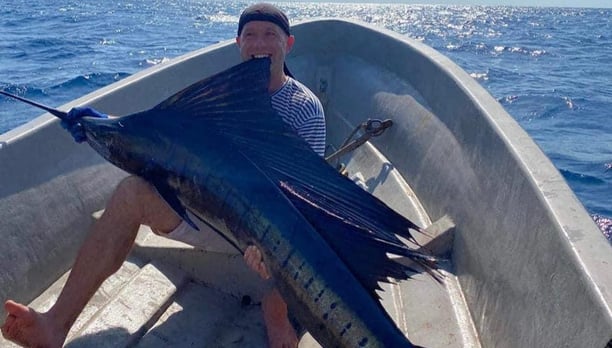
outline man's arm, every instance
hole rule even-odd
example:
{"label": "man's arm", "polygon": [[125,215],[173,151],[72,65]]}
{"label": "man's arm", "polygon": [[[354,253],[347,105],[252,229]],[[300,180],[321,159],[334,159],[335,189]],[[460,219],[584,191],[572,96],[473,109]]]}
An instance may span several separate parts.
{"label": "man's arm", "polygon": [[325,119],[323,115],[317,115],[310,118],[300,125],[297,131],[298,135],[304,139],[310,146],[314,152],[320,156],[324,156],[326,143],[326,130]]}

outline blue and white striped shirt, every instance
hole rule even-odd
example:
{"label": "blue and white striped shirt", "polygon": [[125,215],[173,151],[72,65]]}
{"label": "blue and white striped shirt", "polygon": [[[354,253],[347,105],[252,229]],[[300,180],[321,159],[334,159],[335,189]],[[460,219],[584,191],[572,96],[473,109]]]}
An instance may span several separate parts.
{"label": "blue and white striped shirt", "polygon": [[323,156],[325,151],[326,131],[325,118],[323,108],[319,100],[313,92],[308,89],[305,85],[294,79],[289,77],[284,85],[276,92],[272,96],[272,105],[282,118],[298,135],[304,139],[317,154]]}

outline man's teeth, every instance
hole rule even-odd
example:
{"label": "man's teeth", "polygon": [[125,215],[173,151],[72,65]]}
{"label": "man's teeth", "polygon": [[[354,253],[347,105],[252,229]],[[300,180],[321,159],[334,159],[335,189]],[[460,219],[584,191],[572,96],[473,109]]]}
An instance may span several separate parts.
{"label": "man's teeth", "polygon": [[269,57],[269,55],[265,55],[261,54],[263,55],[254,55],[251,57],[256,58],[265,58]]}

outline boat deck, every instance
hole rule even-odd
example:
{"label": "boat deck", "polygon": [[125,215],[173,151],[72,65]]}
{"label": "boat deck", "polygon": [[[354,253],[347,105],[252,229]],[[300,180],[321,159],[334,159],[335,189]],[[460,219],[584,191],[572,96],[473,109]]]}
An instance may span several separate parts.
{"label": "boat deck", "polygon": [[[189,347],[197,346],[216,347],[265,347],[267,342],[260,304],[260,290],[256,288],[243,288],[245,284],[258,284],[257,280],[244,265],[241,256],[217,253],[195,249],[188,245],[157,236],[144,226],[139,233],[138,241],[130,257],[115,274],[104,282],[75,323],[66,342],[66,347]],[[430,347],[462,347],[479,346],[470,341],[470,328],[460,326],[470,322],[460,314],[465,309],[455,308],[459,294],[456,279],[447,272],[444,284],[433,284],[428,275],[416,275],[415,279],[395,285],[385,285],[382,293],[383,303],[401,329],[408,333],[412,341]],[[54,302],[68,277],[68,272],[29,305],[36,310],[45,312]],[[307,333],[299,343],[302,348],[320,347]],[[0,338],[0,347],[13,347],[17,346]]]}
{"label": "boat deck", "polygon": [[[251,275],[242,266],[243,262],[240,256],[200,251],[185,244],[156,236],[145,226],[139,232],[136,246],[129,258],[115,274],[104,282],[77,320],[68,337],[66,347],[159,347],[163,346],[184,347],[200,346],[227,347],[264,347],[266,338],[258,302],[248,300],[247,296],[232,290],[232,285],[220,283],[219,279],[236,283],[243,278],[246,283]],[[29,305],[39,311],[47,310],[56,299],[67,278],[67,273]],[[225,276],[221,278],[214,275],[216,267],[197,268],[201,262],[222,267]],[[14,345],[0,339],[0,347],[10,347]],[[206,277],[216,277],[216,285],[206,282]],[[188,273],[196,269],[204,270],[207,274]],[[216,288],[225,285],[225,289]]]}

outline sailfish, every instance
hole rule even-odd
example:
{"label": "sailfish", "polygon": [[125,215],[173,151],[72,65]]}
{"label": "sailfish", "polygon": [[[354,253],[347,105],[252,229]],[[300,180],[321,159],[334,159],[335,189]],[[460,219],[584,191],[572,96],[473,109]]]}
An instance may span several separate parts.
{"label": "sailfish", "polygon": [[[412,343],[397,327],[379,301],[379,282],[408,279],[412,273],[425,270],[435,275],[436,258],[409,248],[398,236],[414,240],[412,233],[422,229],[392,209],[333,168],[284,122],[272,107],[268,86],[270,75],[270,59],[250,59],[191,85],[148,110],[125,116],[107,119],[85,117],[78,120],[85,131],[87,143],[104,158],[118,167],[149,182],[181,217],[197,228],[190,216],[203,221],[243,250],[250,244],[258,247],[277,288],[288,305],[289,310],[323,347],[413,347]],[[19,97],[12,96],[48,111],[65,120],[68,113]],[[387,254],[404,256],[412,260],[418,269],[394,261]]]}

